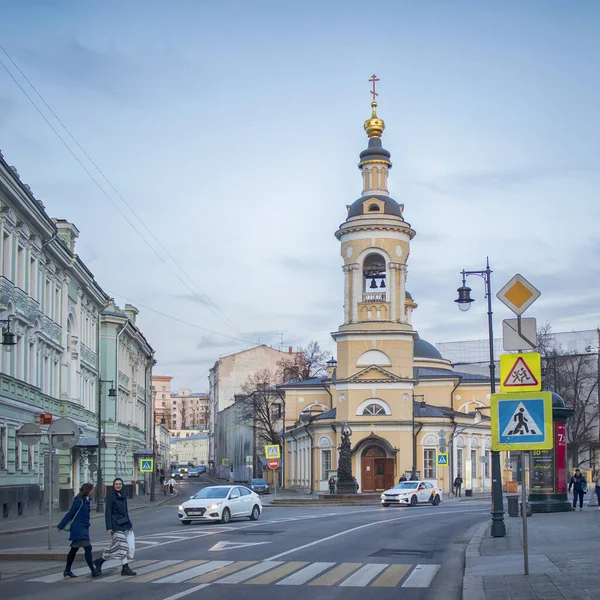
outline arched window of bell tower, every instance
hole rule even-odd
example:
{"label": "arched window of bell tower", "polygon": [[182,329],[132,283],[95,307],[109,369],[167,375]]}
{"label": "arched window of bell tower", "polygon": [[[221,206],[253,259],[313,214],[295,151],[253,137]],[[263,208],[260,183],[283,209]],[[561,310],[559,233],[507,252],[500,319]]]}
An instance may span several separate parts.
{"label": "arched window of bell tower", "polygon": [[386,262],[384,257],[378,253],[372,252],[366,256],[363,262],[363,302],[370,302],[374,301],[381,302],[386,302]]}

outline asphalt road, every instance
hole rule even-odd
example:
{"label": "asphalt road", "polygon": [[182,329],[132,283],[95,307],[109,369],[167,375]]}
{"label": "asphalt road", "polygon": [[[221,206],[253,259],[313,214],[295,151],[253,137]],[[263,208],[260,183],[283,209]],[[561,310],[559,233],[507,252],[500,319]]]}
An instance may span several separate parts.
{"label": "asphalt road", "polygon": [[[239,520],[226,525],[198,524],[183,526],[177,522],[175,506],[165,506],[137,511],[132,515],[137,539],[136,561],[132,564],[139,576],[130,578],[121,577],[119,567],[105,568],[102,577],[92,580],[84,563],[75,563],[82,576],[72,580],[62,580],[62,563],[50,570],[0,582],[0,598],[24,600],[79,600],[81,594],[93,594],[95,600],[128,598],[131,594],[142,595],[147,600],[172,600],[185,599],[224,600],[233,593],[249,600],[262,600],[265,594],[285,594],[287,600],[328,598],[361,599],[367,587],[369,596],[383,600],[392,599],[421,600],[437,596],[449,600],[458,600],[461,596],[465,542],[476,527],[489,517],[489,502],[472,501],[419,507],[354,507],[294,508],[266,507],[259,521]],[[44,533],[37,532],[0,539],[14,548],[44,542]],[[108,540],[101,519],[92,525],[92,539],[97,543]],[[181,488],[185,498],[207,482],[187,481]]]}

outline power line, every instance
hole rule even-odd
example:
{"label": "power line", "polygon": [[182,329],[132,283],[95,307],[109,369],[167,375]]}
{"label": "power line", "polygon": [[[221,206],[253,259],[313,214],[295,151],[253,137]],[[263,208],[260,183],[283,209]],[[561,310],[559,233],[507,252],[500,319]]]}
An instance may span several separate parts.
{"label": "power line", "polygon": [[195,328],[207,332],[233,340],[242,342],[246,345],[254,345],[253,342],[240,338],[235,337],[209,329],[173,316],[150,307],[130,298],[127,297],[117,292],[106,289],[105,291],[115,296],[119,297],[147,310],[172,320]]}
{"label": "power line", "polygon": [[189,289],[191,293],[220,319],[239,333],[243,333],[208,295],[202,290],[181,265],[146,225],[131,206],[115,187],[96,163],[89,155],[58,116],[51,108],[37,89],[27,77],[4,47],[0,44],[0,48],[50,112],[89,161],[136,218],[142,226],[150,235],[185,276],[198,290],[204,298],[200,297],[171,267],[133,224],[108,194],[85,166],[27,93],[10,71],[4,62],[0,58],[0,62],[8,74],[34,107],[47,124],[104,195],[123,217],[126,221],[175,276]]}

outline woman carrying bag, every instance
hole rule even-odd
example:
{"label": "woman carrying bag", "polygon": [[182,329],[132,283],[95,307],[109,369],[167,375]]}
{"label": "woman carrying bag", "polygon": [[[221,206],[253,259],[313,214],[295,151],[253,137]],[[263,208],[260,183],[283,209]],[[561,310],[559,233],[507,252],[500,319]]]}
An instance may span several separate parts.
{"label": "woman carrying bag", "polygon": [[84,548],[85,558],[86,562],[90,569],[92,577],[96,577],[101,574],[94,566],[89,532],[90,524],[90,500],[89,495],[93,489],[92,483],[86,483],[81,486],[79,494],[76,496],[70,509],[57,526],[58,531],[65,530],[70,532],[71,549],[68,554],[64,573],[64,577],[73,578],[77,577],[71,570],[74,560],[79,548]]}
{"label": "woman carrying bag", "polygon": [[134,547],[133,526],[129,517],[127,505],[127,499],[123,487],[123,482],[121,478],[116,478],[113,482],[112,489],[107,495],[105,501],[105,518],[106,528],[112,539],[111,544],[103,553],[102,558],[95,560],[94,565],[100,574],[104,561],[113,559],[120,560],[122,565],[121,576],[133,576],[137,574],[128,566],[129,559],[133,557]]}

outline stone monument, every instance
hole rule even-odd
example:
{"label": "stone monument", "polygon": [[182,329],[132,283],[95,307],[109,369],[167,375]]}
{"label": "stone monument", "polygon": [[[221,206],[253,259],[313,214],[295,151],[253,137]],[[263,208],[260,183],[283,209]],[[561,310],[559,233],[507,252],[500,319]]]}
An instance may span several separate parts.
{"label": "stone monument", "polygon": [[358,489],[358,485],[352,474],[352,462],[350,438],[352,431],[348,424],[344,423],[341,431],[342,441],[338,448],[339,452],[337,476],[337,494],[356,494]]}

